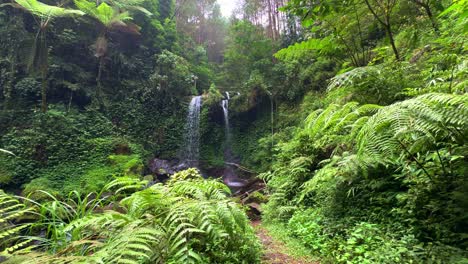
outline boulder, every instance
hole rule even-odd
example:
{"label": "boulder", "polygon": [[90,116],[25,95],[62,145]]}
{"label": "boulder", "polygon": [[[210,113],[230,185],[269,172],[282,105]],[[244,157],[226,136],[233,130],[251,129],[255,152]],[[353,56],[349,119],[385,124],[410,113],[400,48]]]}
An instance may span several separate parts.
{"label": "boulder", "polygon": [[156,158],[155,158],[151,160],[149,164],[149,168],[151,172],[153,175],[162,176],[168,176],[173,174],[177,171],[174,166],[170,161]]}

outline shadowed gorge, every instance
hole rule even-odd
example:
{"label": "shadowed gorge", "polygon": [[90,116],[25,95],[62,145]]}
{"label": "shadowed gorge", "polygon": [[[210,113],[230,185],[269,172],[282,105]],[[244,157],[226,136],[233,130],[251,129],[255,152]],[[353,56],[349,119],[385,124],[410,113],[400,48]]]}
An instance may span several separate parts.
{"label": "shadowed gorge", "polygon": [[468,263],[468,85],[467,40],[468,0],[123,0],[0,0],[0,263],[135,263],[188,264],[193,263],[264,264],[302,263],[345,264],[459,264]]}

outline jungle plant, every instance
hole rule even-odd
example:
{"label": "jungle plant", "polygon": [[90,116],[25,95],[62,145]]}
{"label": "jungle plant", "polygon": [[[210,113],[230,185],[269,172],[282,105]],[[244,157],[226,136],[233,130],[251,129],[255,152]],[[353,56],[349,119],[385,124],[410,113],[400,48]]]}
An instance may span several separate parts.
{"label": "jungle plant", "polygon": [[[244,212],[236,203],[228,198],[229,190],[222,182],[215,180],[205,180],[194,170],[182,173],[191,176],[182,178],[167,185],[157,184],[145,189],[147,182],[125,177],[117,179],[107,185],[101,193],[89,195],[83,198],[78,193],[72,193],[69,200],[60,201],[51,196],[51,201],[43,204],[35,203],[40,220],[34,223],[35,230],[48,230],[46,238],[37,246],[47,252],[26,252],[31,248],[23,248],[31,241],[27,240],[21,244],[13,241],[12,248],[18,250],[18,254],[10,251],[8,263],[34,263],[40,262],[69,263],[237,263],[244,261],[251,263],[258,262],[259,247]],[[115,192],[111,198],[101,195],[110,191]],[[121,201],[112,202],[117,199]]]}
{"label": "jungle plant", "polygon": [[377,21],[383,26],[387,34],[389,40],[396,60],[398,61],[401,59],[400,54],[396,46],[394,38],[394,24],[392,23],[392,19],[393,13],[396,8],[398,4],[398,0],[364,0],[369,10]]}
{"label": "jungle plant", "polygon": [[[395,155],[404,155],[415,162],[420,163],[417,154],[428,150],[434,149],[438,143],[443,142],[454,143],[462,145],[466,139],[466,132],[468,129],[468,107],[468,95],[458,95],[431,93],[420,96],[416,98],[400,102],[381,109],[375,116],[371,117],[368,121],[362,128],[357,138],[358,149],[357,150],[359,155],[369,157],[375,162],[391,162],[395,159]],[[420,164],[420,168],[424,171],[424,166]]]}
{"label": "jungle plant", "polygon": [[21,249],[29,244],[33,239],[29,239],[23,240],[19,237],[22,232],[30,227],[30,224],[24,224],[19,222],[18,219],[24,218],[28,218],[34,214],[34,210],[28,207],[17,199],[3,192],[3,190],[0,190],[0,215],[1,213],[0,222],[0,255],[8,254],[16,250]]}
{"label": "jungle plant", "polygon": [[144,13],[150,15],[151,13],[142,7],[136,6],[143,1],[111,1],[114,6],[109,5],[105,2],[98,4],[99,2],[84,0],[75,0],[74,2],[77,7],[95,21],[99,32],[99,35],[95,43],[95,50],[94,55],[98,58],[99,62],[98,74],[96,79],[97,83],[97,94],[98,100],[102,100],[102,87],[101,80],[105,59],[108,54],[109,40],[109,34],[113,31],[125,33],[132,35],[140,35],[139,27],[131,22],[133,18],[128,10],[136,10]]}
{"label": "jungle plant", "polygon": [[[338,263],[372,261],[368,263],[392,263],[401,258],[419,260],[434,258],[438,261],[453,259],[463,259],[463,252],[446,245],[459,244],[464,229],[459,227],[467,216],[461,213],[466,190],[462,175],[466,174],[466,151],[465,144],[468,128],[468,96],[462,95],[431,93],[383,107],[373,105],[361,106],[355,103],[340,105],[331,104],[325,110],[318,110],[309,115],[293,140],[282,145],[273,171],[264,175],[272,192],[265,214],[267,218],[291,222],[292,234],[298,236],[308,245]],[[384,216],[378,214],[388,214],[400,219],[407,219],[409,227],[393,225],[393,231],[412,229],[410,236],[397,235],[384,238],[390,234],[377,232],[373,223],[362,223],[352,228],[358,219],[388,222]],[[453,256],[433,256],[430,243],[418,249],[417,242],[429,236],[446,243],[441,247],[458,252]],[[317,221],[298,220],[295,216],[303,207],[320,212]],[[345,226],[347,230],[354,230],[349,234],[342,234],[334,227]],[[368,239],[360,233],[370,231],[376,236]],[[397,246],[403,248],[397,252],[388,249]],[[338,234],[347,239],[340,241]],[[385,257],[378,252],[387,253]]]}
{"label": "jungle plant", "polygon": [[42,112],[47,112],[47,104],[48,68],[49,52],[47,42],[47,31],[54,19],[62,17],[73,16],[80,16],[85,14],[82,11],[53,6],[42,3],[36,0],[15,0],[15,2],[11,4],[3,4],[5,5],[9,5],[26,11],[33,15],[38,27],[35,39],[31,51],[31,58],[29,64],[29,68],[31,72],[38,72],[41,77],[41,108]]}

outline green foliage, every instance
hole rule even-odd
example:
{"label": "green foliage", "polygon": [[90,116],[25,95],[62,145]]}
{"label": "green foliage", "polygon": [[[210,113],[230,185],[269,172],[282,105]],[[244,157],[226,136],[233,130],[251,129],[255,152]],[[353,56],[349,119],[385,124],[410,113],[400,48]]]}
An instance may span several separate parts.
{"label": "green foliage", "polygon": [[16,4],[27,10],[33,14],[43,19],[48,19],[52,18],[68,16],[77,15],[84,15],[83,11],[62,8],[62,7],[53,6],[42,3],[36,0],[15,0]]}
{"label": "green foliage", "polygon": [[[459,228],[466,216],[463,212],[464,203],[459,200],[467,187],[461,183],[466,172],[465,148],[468,114],[465,107],[468,103],[466,95],[432,93],[383,107],[353,103],[342,105],[329,104],[326,109],[313,111],[305,120],[302,128],[296,130],[294,139],[279,144],[280,151],[276,156],[272,172],[262,174],[272,193],[265,209],[266,219],[288,222],[292,235],[298,237],[310,248],[316,251],[326,259],[336,263],[393,263],[405,260],[416,262],[429,260],[438,263],[461,261],[467,256],[463,250],[463,234],[467,231]],[[433,254],[432,248],[444,248],[453,253],[447,255]],[[401,223],[393,221],[401,218]]]}
{"label": "green foliage", "polygon": [[[67,200],[61,201],[50,195],[51,202],[38,204],[40,219],[33,224],[38,231],[45,227],[50,232],[39,247],[47,252],[37,251],[24,255],[25,251],[13,254],[7,263],[27,263],[32,260],[59,263],[110,263],[257,263],[259,259],[259,245],[250,226],[243,210],[234,202],[228,198],[229,188],[217,180],[203,180],[196,170],[191,169],[179,173],[176,180],[165,186],[158,184],[142,190],[146,183],[133,178],[120,178],[110,183],[98,194],[91,194],[82,199],[76,191]],[[102,196],[110,190],[116,193],[110,197]],[[110,203],[117,197],[124,198],[118,202]],[[107,210],[98,212],[107,205]]]}
{"label": "green foliage", "polygon": [[3,190],[0,190],[0,211],[1,215],[0,222],[0,241],[0,255],[8,254],[18,249],[23,247],[29,243],[31,239],[21,242],[18,236],[26,229],[31,225],[19,222],[22,219],[26,219],[32,215],[33,211],[18,200],[11,196],[4,193]]}
{"label": "green foliage", "polygon": [[[371,117],[363,127],[360,132],[357,139],[358,146],[358,154],[369,159],[369,163],[390,161],[395,159],[395,153],[406,155],[414,155],[414,153],[423,153],[438,146],[449,143],[459,143],[464,142],[468,128],[467,116],[468,116],[468,95],[435,94],[426,94],[413,99],[403,101],[384,108],[375,115]],[[411,159],[411,156],[406,158]]]}
{"label": "green foliage", "polygon": [[[104,2],[96,6],[97,3],[86,0],[75,0],[74,2],[77,7],[85,13],[100,22],[103,26],[108,28],[117,27],[119,23],[125,25],[126,22],[133,19],[128,12],[121,12],[117,9],[110,6]],[[131,6],[131,4],[128,5]]]}
{"label": "green foliage", "polygon": [[[330,219],[325,216],[318,209],[307,209],[306,211],[298,210],[287,224],[291,235],[297,237],[306,245],[322,256],[325,263],[398,263],[402,262],[409,263],[462,263],[467,260],[460,249],[441,245],[430,245],[426,246],[417,239],[412,234],[408,234],[404,230],[398,233],[387,231],[388,226],[364,222],[355,222],[351,219]],[[448,254],[441,253],[441,250],[445,250]],[[346,231],[341,230],[343,226],[346,227]]]}
{"label": "green foliage", "polygon": [[190,180],[201,180],[202,178],[199,172],[196,168],[191,168],[186,170],[178,172],[172,175],[168,183],[171,184],[171,183],[175,183],[179,181]]}
{"label": "green foliage", "polygon": [[300,59],[307,56],[314,51],[318,51],[318,54],[328,56],[336,54],[337,49],[334,45],[332,37],[327,37],[322,39],[309,39],[305,41],[297,43],[281,50],[277,52],[274,56],[279,59],[285,61],[292,61]]}
{"label": "green foliage", "polygon": [[220,85],[224,90],[231,91],[237,91],[244,95],[241,99],[243,104],[243,110],[252,108],[253,104],[260,91],[265,89],[265,83],[262,79],[273,77],[271,72],[273,64],[270,58],[272,56],[275,43],[264,35],[265,29],[255,25],[248,21],[235,21],[229,29],[228,36],[226,43],[226,49],[224,57],[222,83]]}
{"label": "green foliage", "polygon": [[203,104],[209,106],[214,106],[215,104],[219,104],[223,98],[223,96],[220,91],[216,86],[214,83],[210,85],[210,87],[207,93],[205,92],[203,99]]}
{"label": "green foliage", "polygon": [[216,120],[213,115],[216,113],[213,109],[221,110],[218,103],[211,107],[204,102],[201,110],[200,123],[200,142],[204,142],[200,146],[200,159],[203,163],[206,168],[219,168],[224,167],[224,163],[223,148],[219,146],[221,145],[225,137],[224,124],[219,122],[222,120]]}
{"label": "green foliage", "polygon": [[332,78],[328,86],[327,90],[332,92],[339,89],[344,93],[339,95],[339,99],[352,100],[360,102],[382,104],[386,105],[393,102],[402,97],[401,94],[405,88],[411,87],[415,85],[412,79],[411,70],[411,66],[403,64],[396,66],[393,64],[381,64],[374,66],[368,66],[354,69],[338,75]]}
{"label": "green foliage", "polygon": [[173,95],[177,94],[179,96],[194,94],[198,93],[195,89],[195,81],[196,76],[192,74],[187,61],[183,58],[169,51],[165,50],[155,58],[157,65],[153,73],[150,77],[150,81],[159,89]]}
{"label": "green foliage", "polygon": [[[158,184],[147,188],[153,177],[138,178],[145,172],[144,162],[148,155],[171,160],[176,157],[181,144],[188,96],[204,93],[201,121],[201,166],[215,171],[224,166],[223,153],[224,132],[220,100],[222,91],[241,92],[230,103],[233,154],[244,165],[261,173],[260,177],[268,182],[268,202],[263,208],[265,221],[279,221],[287,233],[321,256],[324,263],[466,263],[467,205],[467,125],[466,0],[456,1],[413,0],[409,1],[378,0],[360,1],[289,1],[276,24],[263,25],[262,17],[273,11],[261,10],[262,1],[245,3],[243,20],[233,17],[229,23],[221,17],[219,7],[212,1],[201,1],[135,0],[73,1],[81,11],[74,10],[71,1],[54,6],[30,0],[20,0],[1,5],[0,17],[0,80],[0,146],[16,155],[6,155],[0,148],[0,183],[2,188],[30,195],[23,199],[0,194],[0,215],[8,220],[0,223],[0,233],[9,237],[0,247],[18,250],[11,262],[146,263],[258,263],[258,247],[241,209],[228,198],[229,189],[220,182],[202,179],[195,169],[178,173],[165,185]],[[36,105],[41,92],[44,111],[46,93],[52,107],[47,114],[38,114]],[[91,23],[66,19],[54,24],[51,18],[85,14]],[[28,63],[41,71],[41,78],[25,76]],[[27,10],[36,20],[18,14],[11,6]],[[32,62],[24,57],[33,42]],[[275,27],[284,30],[283,36],[274,36]],[[91,55],[93,51],[99,59],[99,68]],[[255,197],[260,203],[267,197]]]}
{"label": "green foliage", "polygon": [[74,190],[82,192],[98,191],[115,175],[141,175],[143,168],[142,160],[145,155],[140,146],[129,143],[127,139],[120,138],[115,132],[111,131],[112,126],[104,116],[91,112],[84,114],[76,112],[68,113],[58,110],[52,109],[45,114],[38,114],[29,119],[32,123],[27,129],[17,128],[10,129],[2,138],[2,143],[17,156],[6,156],[1,158],[3,182],[2,187],[17,188],[26,183],[24,193],[32,193],[36,190],[43,189],[56,194],[64,195]]}

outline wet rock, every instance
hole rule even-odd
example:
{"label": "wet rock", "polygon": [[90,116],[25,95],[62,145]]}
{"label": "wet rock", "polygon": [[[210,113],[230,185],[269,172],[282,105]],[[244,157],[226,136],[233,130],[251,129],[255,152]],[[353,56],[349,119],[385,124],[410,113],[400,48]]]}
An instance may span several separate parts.
{"label": "wet rock", "polygon": [[170,161],[156,158],[152,160],[151,160],[149,164],[149,168],[153,175],[162,176],[168,176],[173,174],[178,171]]}
{"label": "wet rock", "polygon": [[261,206],[257,203],[250,203],[245,205],[248,209],[247,214],[249,218],[249,219],[254,220],[260,220],[261,218]]}

